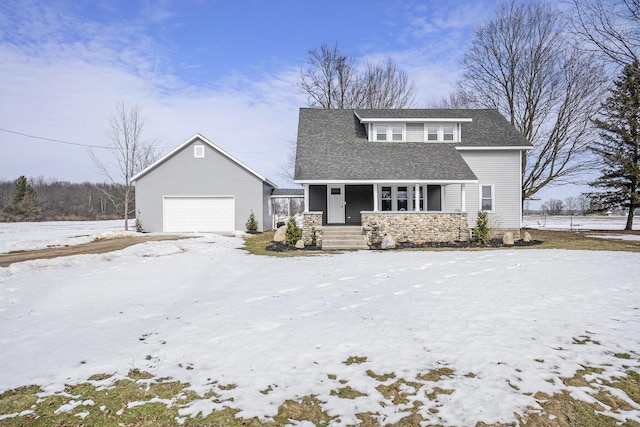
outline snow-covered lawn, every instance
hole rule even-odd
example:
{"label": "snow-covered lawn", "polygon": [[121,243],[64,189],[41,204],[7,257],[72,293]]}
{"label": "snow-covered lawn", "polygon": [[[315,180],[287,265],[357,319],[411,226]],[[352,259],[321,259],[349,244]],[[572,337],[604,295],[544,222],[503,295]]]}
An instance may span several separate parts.
{"label": "snow-covered lawn", "polygon": [[[564,385],[562,380],[586,366],[602,368],[601,379],[624,376],[627,369],[640,370],[640,257],[639,253],[549,250],[438,251],[358,252],[290,258],[259,257],[241,251],[241,238],[206,235],[196,239],[150,242],[113,253],[24,262],[0,270],[0,391],[36,383],[51,393],[100,373],[115,373],[115,380],[134,368],[189,383],[201,395],[213,388],[223,403],[199,400],[180,410],[183,417],[216,410],[225,405],[241,409],[239,416],[269,418],[285,400],[315,394],[337,426],[357,423],[355,413],[378,413],[380,422],[395,422],[405,415],[400,411],[414,403],[393,404],[376,389],[381,383],[366,372],[396,374],[386,385],[400,378],[420,383],[410,399],[424,402],[418,412],[433,423],[466,426],[479,422],[511,422],[528,407],[539,407],[532,395],[569,390],[575,398],[590,400],[589,388]],[[439,380],[437,387],[454,391],[431,400],[427,396],[437,384],[416,375],[446,367],[454,373]],[[60,232],[52,225],[49,229],[61,245],[69,237],[113,231],[111,221],[102,228]],[[13,225],[0,223],[0,237],[12,233],[16,241],[50,239],[37,233],[8,230]],[[640,405],[627,398],[631,410],[618,412],[616,416],[640,422]],[[334,392],[346,384],[364,395],[344,400]],[[363,363],[344,364],[352,356],[367,357]]]}

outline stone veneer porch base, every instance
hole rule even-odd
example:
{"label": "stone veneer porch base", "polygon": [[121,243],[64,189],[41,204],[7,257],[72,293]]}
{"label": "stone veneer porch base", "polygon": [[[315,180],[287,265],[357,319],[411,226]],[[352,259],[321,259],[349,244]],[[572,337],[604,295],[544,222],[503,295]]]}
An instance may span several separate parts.
{"label": "stone veneer porch base", "polygon": [[[398,243],[410,242],[418,245],[430,242],[442,242],[465,241],[470,240],[470,230],[468,226],[466,213],[402,212],[362,212],[362,227],[367,237],[367,244],[372,245],[380,244],[385,235],[390,234]],[[304,212],[302,236],[305,245],[314,245],[322,248],[323,231],[322,222],[322,212]]]}
{"label": "stone veneer porch base", "polygon": [[399,243],[409,242],[418,245],[430,242],[441,242],[468,241],[470,237],[470,231],[467,221],[467,213],[401,212],[362,212],[362,226],[366,234],[370,245],[380,244],[386,233],[390,235]]}

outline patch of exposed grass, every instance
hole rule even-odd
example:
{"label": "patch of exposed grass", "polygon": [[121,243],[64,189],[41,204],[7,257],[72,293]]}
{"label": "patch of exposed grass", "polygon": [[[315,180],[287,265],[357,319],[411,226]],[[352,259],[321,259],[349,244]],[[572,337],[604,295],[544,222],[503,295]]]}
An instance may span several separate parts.
{"label": "patch of exposed grass", "polygon": [[390,373],[379,375],[374,372],[371,370],[367,370],[366,373],[368,376],[380,382],[386,382],[387,380],[395,378],[396,375],[394,373]]}
{"label": "patch of exposed grass", "polygon": [[395,405],[407,404],[409,401],[409,397],[414,396],[423,384],[407,381],[403,379],[400,379],[389,385],[385,385],[381,384],[375,388],[387,399],[391,401]]}
{"label": "patch of exposed grass", "polygon": [[[37,386],[22,387],[0,393],[0,415],[15,415],[0,422],[3,427],[34,426],[78,426],[82,425],[103,426],[173,426],[180,420],[190,426],[284,426],[306,421],[320,427],[338,419],[327,414],[320,399],[315,395],[303,396],[281,403],[272,422],[266,422],[257,418],[245,419],[236,417],[240,410],[226,406],[203,417],[201,413],[192,418],[180,416],[179,410],[195,400],[206,399],[222,403],[216,391],[235,389],[235,384],[220,385],[215,381],[209,382],[213,389],[201,397],[189,388],[189,384],[173,381],[169,378],[148,378],[148,373],[135,371],[128,378],[117,380],[110,387],[98,386],[91,382],[67,385],[63,391],[52,395],[38,396],[43,391]],[[602,414],[605,410],[622,414],[635,409],[631,401],[640,405],[640,375],[633,367],[626,370],[625,374],[607,381],[600,375],[604,372],[602,368],[585,366],[572,377],[563,379],[564,385],[572,387],[583,387],[595,400],[591,403],[575,400],[567,389],[550,396],[539,392],[533,396],[541,406],[518,417],[518,422],[499,424],[478,423],[475,427],[511,427],[517,425],[525,427],[559,427],[580,426],[611,427],[615,426],[638,427],[638,423],[633,421],[624,422]],[[436,416],[447,396],[456,391],[439,386],[438,382],[454,375],[454,370],[445,367],[419,374],[415,382],[400,378],[389,384],[379,384],[376,388],[386,399],[379,403],[383,406],[396,405],[404,417],[392,426],[437,426]],[[343,378],[331,395],[344,399],[355,399],[366,394],[352,388]],[[354,414],[360,421],[359,425],[373,427],[385,423],[385,418],[376,412]],[[365,374],[379,382],[387,382],[395,378],[392,373],[380,375],[368,369]],[[366,362],[364,356],[351,356],[345,363],[356,364]],[[609,391],[609,387],[620,389],[632,400],[623,399]],[[431,400],[428,410],[421,409],[425,404],[424,396]],[[107,379],[112,376],[102,374],[90,378]],[[278,386],[274,384],[263,391],[267,394]],[[338,381],[337,375],[328,375],[330,380]],[[463,376],[470,378],[476,377],[471,373]]]}
{"label": "patch of exposed grass", "polygon": [[613,231],[561,231],[547,230],[527,229],[534,240],[542,241],[541,245],[519,248],[542,249],[554,249],[587,250],[620,251],[640,252],[640,241],[634,240],[623,240],[599,238],[593,236],[599,234],[639,234],[636,230],[631,232],[619,230]]}
{"label": "patch of exposed grass", "polygon": [[340,398],[347,399],[354,399],[358,397],[364,396],[368,396],[364,393],[362,393],[354,389],[349,386],[341,388],[340,387],[337,391],[333,389],[330,393],[331,396],[336,396]]}
{"label": "patch of exposed grass", "polygon": [[616,353],[613,355],[617,358],[626,359],[631,359],[631,355],[627,353]]}
{"label": "patch of exposed grass", "polygon": [[452,369],[444,367],[446,368],[439,368],[428,372],[424,374],[418,374],[417,377],[419,380],[437,382],[444,376],[450,377],[453,376],[454,372]]}
{"label": "patch of exposed grass", "polygon": [[581,336],[577,338],[575,336],[573,339],[574,344],[582,345],[584,344],[591,343],[597,345],[598,345],[602,344],[598,341],[594,340],[589,336],[585,335],[581,335]]}
{"label": "patch of exposed grass", "polygon": [[286,425],[292,423],[288,420],[299,421],[308,421],[313,423],[317,426],[327,425],[335,417],[331,417],[321,409],[324,402],[319,401],[315,395],[310,395],[297,400],[286,400],[279,408],[278,414],[273,418],[277,425]]}
{"label": "patch of exposed grass", "polygon": [[0,414],[8,414],[19,413],[31,409],[32,406],[36,404],[37,400],[37,393],[42,391],[39,386],[32,385],[30,386],[20,387],[13,390],[8,390],[0,394]]}
{"label": "patch of exposed grass", "polygon": [[342,363],[346,365],[359,364],[364,363],[367,361],[367,357],[357,356],[349,356],[347,360],[343,362]]}

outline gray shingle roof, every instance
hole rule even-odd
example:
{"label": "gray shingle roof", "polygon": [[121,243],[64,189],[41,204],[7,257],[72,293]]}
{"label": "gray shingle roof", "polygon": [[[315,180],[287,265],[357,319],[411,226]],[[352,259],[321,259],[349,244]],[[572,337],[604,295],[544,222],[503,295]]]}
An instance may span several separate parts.
{"label": "gray shingle roof", "polygon": [[[457,151],[456,147],[530,146],[527,140],[495,110],[463,109],[459,110],[445,109],[363,110],[330,110],[301,108],[299,118],[295,175],[295,180],[476,180],[477,178]],[[367,142],[365,127],[356,116],[355,111],[363,118],[471,118],[472,122],[461,124],[462,139],[460,143]]]}
{"label": "gray shingle roof", "polygon": [[278,197],[278,196],[282,197],[301,196],[299,197],[304,196],[304,189],[302,188],[277,188],[272,191],[271,195],[274,197]]}

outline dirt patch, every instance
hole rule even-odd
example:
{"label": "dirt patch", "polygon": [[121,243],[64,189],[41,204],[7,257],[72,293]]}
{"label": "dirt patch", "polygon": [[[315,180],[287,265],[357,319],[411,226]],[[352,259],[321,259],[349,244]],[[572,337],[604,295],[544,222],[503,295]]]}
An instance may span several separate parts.
{"label": "dirt patch", "polygon": [[67,246],[58,246],[45,249],[25,251],[15,251],[4,254],[0,254],[0,267],[6,267],[14,263],[40,259],[48,259],[66,256],[85,254],[98,254],[110,252],[123,249],[133,245],[151,241],[175,240],[189,238],[189,236],[171,235],[140,235],[142,236],[120,237],[111,239],[95,240],[91,242],[77,245]]}

